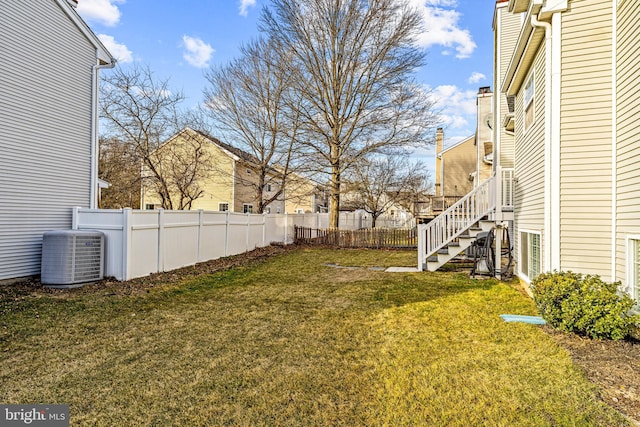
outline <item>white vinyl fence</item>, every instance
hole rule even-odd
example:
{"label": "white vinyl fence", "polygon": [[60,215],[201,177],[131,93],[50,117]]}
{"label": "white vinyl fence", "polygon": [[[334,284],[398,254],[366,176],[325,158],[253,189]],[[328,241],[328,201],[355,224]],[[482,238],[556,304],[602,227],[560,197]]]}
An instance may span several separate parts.
{"label": "white vinyl fence", "polygon": [[[128,208],[116,210],[73,208],[73,229],[102,231],[105,235],[105,276],[111,276],[120,281],[171,270],[222,257],[238,254],[275,243],[289,244],[294,240],[294,225],[317,228],[328,228],[329,214],[244,214],[227,212],[197,211],[133,210]],[[340,228],[357,229],[370,227],[370,220],[358,213],[340,213]]]}

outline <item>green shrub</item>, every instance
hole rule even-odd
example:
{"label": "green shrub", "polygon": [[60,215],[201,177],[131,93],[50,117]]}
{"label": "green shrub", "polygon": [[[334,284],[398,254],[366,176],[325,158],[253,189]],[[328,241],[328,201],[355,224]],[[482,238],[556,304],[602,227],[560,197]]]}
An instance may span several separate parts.
{"label": "green shrub", "polygon": [[602,281],[599,276],[583,275],[570,272],[540,274],[531,285],[536,305],[543,318],[553,327],[560,330],[588,336],[597,339],[609,339],[618,340],[626,338],[632,331],[636,323],[640,318],[636,315],[629,314],[635,302],[627,295],[618,295],[617,290],[619,283],[607,283]]}

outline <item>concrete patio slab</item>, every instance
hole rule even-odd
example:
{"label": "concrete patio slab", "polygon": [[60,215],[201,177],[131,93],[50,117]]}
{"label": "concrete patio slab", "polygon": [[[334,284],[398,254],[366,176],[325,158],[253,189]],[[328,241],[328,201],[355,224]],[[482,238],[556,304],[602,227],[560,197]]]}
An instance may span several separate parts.
{"label": "concrete patio slab", "polygon": [[397,272],[402,273],[419,272],[418,268],[416,267],[390,267],[385,270],[385,272]]}

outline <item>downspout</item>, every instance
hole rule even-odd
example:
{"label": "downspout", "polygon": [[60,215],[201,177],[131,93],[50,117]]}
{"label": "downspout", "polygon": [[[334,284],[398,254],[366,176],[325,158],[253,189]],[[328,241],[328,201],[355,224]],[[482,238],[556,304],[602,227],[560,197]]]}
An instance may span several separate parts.
{"label": "downspout", "polygon": [[552,155],[551,144],[552,146],[552,125],[551,121],[552,115],[552,34],[552,25],[538,20],[537,16],[531,15],[531,25],[535,28],[544,28],[545,32],[545,104],[544,108],[545,120],[545,133],[544,137],[545,143],[544,180],[544,234],[545,238],[544,247],[544,264],[541,271],[552,271],[553,244],[551,243],[555,238],[552,232],[552,221],[551,217],[552,201],[552,181],[553,177],[551,165]]}
{"label": "downspout", "polygon": [[[612,154],[612,203],[611,226],[612,230],[611,241],[611,282],[615,282],[617,277],[616,270],[617,216],[617,113],[617,21],[617,17],[618,1],[613,4],[612,42]],[[626,282],[629,283],[629,278],[625,277]]]}
{"label": "downspout", "polygon": [[98,63],[92,66],[92,103],[91,126],[91,149],[90,160],[91,164],[90,177],[91,184],[90,195],[90,209],[95,209],[98,207],[97,198],[98,174],[98,151],[99,131],[98,116],[99,102],[98,104],[99,69],[114,68],[116,64],[116,60],[112,59],[111,63],[102,65]]}

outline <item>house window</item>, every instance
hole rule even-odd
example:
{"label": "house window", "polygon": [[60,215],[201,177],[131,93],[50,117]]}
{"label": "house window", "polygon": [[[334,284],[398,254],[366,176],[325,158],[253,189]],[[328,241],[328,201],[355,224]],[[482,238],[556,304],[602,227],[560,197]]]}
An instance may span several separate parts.
{"label": "house window", "polygon": [[219,207],[218,210],[222,212],[230,211],[229,210],[229,203],[219,203]]}
{"label": "house window", "polygon": [[265,188],[265,191],[270,192],[272,191],[272,187],[271,184],[266,184],[264,188]]}
{"label": "house window", "polygon": [[637,237],[628,239],[629,245],[628,258],[628,281],[631,292],[631,296],[635,299],[637,305],[640,298],[640,237]]}
{"label": "house window", "polygon": [[269,206],[267,206],[265,210],[265,213],[270,214],[271,212],[271,207]]}
{"label": "house window", "polygon": [[297,210],[296,208],[296,213],[299,214],[304,214],[304,212],[305,214],[304,209],[298,208]]}
{"label": "house window", "polygon": [[520,270],[522,274],[526,275],[529,280],[532,281],[541,273],[541,241],[539,233],[521,232],[520,247]]}
{"label": "house window", "polygon": [[530,128],[534,121],[534,94],[535,90],[534,77],[534,73],[529,78],[525,87],[524,92],[524,129],[525,131]]}
{"label": "house window", "polygon": [[253,213],[253,205],[251,204],[243,204],[243,213]]}
{"label": "house window", "polygon": [[279,207],[276,208],[276,213],[279,214],[281,213],[281,208]]}

